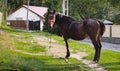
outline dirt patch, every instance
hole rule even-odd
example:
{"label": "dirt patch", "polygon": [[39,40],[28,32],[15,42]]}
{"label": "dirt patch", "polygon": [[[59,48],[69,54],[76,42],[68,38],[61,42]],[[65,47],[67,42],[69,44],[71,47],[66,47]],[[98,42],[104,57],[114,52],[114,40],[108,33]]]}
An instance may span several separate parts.
{"label": "dirt patch", "polygon": [[98,64],[94,62],[89,60],[84,59],[82,58],[88,55],[84,52],[79,52],[76,54],[72,54],[71,57],[75,58],[82,61],[83,63],[89,66],[92,70],[97,71],[108,71],[106,70],[101,66]]}
{"label": "dirt patch", "polygon": [[38,44],[42,45],[47,47],[48,53],[49,54],[55,57],[65,57],[66,52],[66,48],[63,46],[58,44],[54,44],[56,41],[52,39],[51,40],[48,38],[44,36],[34,36],[33,39],[36,40],[37,40]]}
{"label": "dirt patch", "polygon": [[[37,42],[41,45],[43,45],[47,47],[49,54],[55,57],[60,57],[64,58],[66,54],[66,50],[65,46],[59,45],[60,44],[55,44],[56,41],[52,39],[51,40],[51,48],[50,45],[50,41],[49,43],[50,39],[44,36],[34,36],[33,39],[36,40],[37,40]],[[92,69],[95,71],[106,71],[102,66],[98,65],[98,64],[88,60],[83,59],[83,57],[87,56],[88,55],[84,52],[79,52],[75,54],[74,55],[72,52],[70,57],[72,57],[82,61],[83,63],[87,65]],[[54,44],[53,45],[53,43],[54,43]],[[71,49],[71,51],[72,51],[72,50]]]}
{"label": "dirt patch", "polygon": [[[15,48],[10,48],[11,50],[17,52],[30,55],[36,56],[47,55],[51,55],[55,57],[56,58],[64,58],[66,54],[66,47],[62,45],[56,44],[55,43],[56,41],[52,39],[50,40],[50,39],[44,36],[33,36],[33,38],[36,42],[37,41],[38,44],[42,45],[47,47],[48,52],[43,53],[45,52],[41,53],[42,52],[38,53],[31,53],[20,50],[14,49]],[[88,60],[83,59],[83,57],[87,56],[88,55],[84,52],[78,52],[74,54],[72,52],[70,58],[71,57],[74,58],[75,58],[81,61],[92,69],[94,70],[92,71],[106,71],[102,66],[98,65],[98,64]],[[50,41],[51,41],[51,45],[50,46]],[[71,53],[72,51],[71,49],[70,51]]]}

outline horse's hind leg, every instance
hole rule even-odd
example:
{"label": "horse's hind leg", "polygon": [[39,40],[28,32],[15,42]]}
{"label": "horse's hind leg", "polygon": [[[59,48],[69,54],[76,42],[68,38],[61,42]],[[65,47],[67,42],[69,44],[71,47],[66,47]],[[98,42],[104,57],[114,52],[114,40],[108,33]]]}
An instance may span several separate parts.
{"label": "horse's hind leg", "polygon": [[99,46],[98,51],[99,49],[98,53],[99,55],[98,56],[98,60],[99,62],[101,51],[102,45],[101,44],[100,37],[98,37],[98,41],[97,41]]}
{"label": "horse's hind leg", "polygon": [[93,44],[95,49],[95,55],[93,61],[98,62],[100,57],[101,48],[101,44],[99,39],[93,38],[91,38]]}

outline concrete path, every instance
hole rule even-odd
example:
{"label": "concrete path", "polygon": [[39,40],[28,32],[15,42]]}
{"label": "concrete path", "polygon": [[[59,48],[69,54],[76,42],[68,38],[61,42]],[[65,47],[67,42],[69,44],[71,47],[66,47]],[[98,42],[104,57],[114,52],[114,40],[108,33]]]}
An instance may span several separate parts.
{"label": "concrete path", "polygon": [[[115,44],[104,42],[102,42],[102,49],[106,49],[116,51],[120,52],[120,44]],[[91,40],[87,39],[85,39],[79,42],[89,44],[93,46]]]}

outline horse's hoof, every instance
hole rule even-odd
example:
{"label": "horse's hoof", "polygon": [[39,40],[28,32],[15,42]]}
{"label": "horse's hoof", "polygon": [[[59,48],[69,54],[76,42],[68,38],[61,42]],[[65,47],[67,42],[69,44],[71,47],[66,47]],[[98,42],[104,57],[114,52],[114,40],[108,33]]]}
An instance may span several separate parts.
{"label": "horse's hoof", "polygon": [[93,60],[94,63],[98,63],[98,60]]}
{"label": "horse's hoof", "polygon": [[96,62],[95,61],[91,61],[90,64],[96,64]]}
{"label": "horse's hoof", "polygon": [[68,63],[68,59],[66,58],[64,58],[65,62]]}

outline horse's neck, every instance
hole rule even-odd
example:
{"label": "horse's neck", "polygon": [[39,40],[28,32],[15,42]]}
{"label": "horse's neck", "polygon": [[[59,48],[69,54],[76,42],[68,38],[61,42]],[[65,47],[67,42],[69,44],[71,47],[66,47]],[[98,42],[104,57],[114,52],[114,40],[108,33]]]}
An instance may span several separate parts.
{"label": "horse's neck", "polygon": [[60,26],[61,26],[65,24],[70,24],[73,20],[74,22],[74,19],[70,17],[64,15],[58,14],[56,14],[56,24]]}
{"label": "horse's neck", "polygon": [[57,14],[56,15],[55,23],[58,25],[62,25],[61,24],[62,20],[61,22],[63,15]]}

